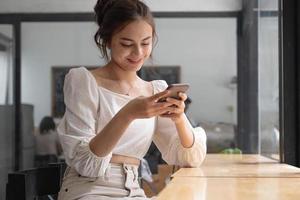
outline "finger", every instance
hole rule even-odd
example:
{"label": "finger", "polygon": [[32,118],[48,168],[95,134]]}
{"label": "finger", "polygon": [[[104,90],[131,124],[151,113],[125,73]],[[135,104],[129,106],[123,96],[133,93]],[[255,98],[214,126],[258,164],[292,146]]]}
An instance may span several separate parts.
{"label": "finger", "polygon": [[166,108],[166,113],[178,113],[180,109],[177,109],[179,108],[172,106],[170,106]]}
{"label": "finger", "polygon": [[166,102],[159,102],[155,103],[153,107],[156,109],[161,109],[166,108],[173,105],[173,103],[165,101]]}
{"label": "finger", "polygon": [[180,114],[184,112],[184,108],[182,107],[168,107],[168,112],[171,113]]}
{"label": "finger", "polygon": [[156,113],[156,115],[160,115],[164,113],[170,112],[171,113],[169,108],[170,106],[170,105],[166,107],[158,107],[154,110],[152,111]]}
{"label": "finger", "polygon": [[185,93],[181,92],[180,91],[178,95],[182,101],[185,101],[187,99],[187,95]]}
{"label": "finger", "polygon": [[165,114],[161,114],[160,117],[167,118],[173,118],[178,116],[178,114],[170,113],[171,114],[167,113],[163,113]]}
{"label": "finger", "polygon": [[148,108],[148,112],[152,114],[151,115],[155,116],[158,115],[162,114],[163,112],[167,112],[170,106],[174,105],[173,104],[168,102],[159,102],[157,103],[153,104],[155,105],[150,105],[152,106]]}
{"label": "finger", "polygon": [[168,90],[164,90],[164,91],[158,93],[150,97],[149,96],[150,101],[155,101],[156,102],[160,99],[168,96],[169,92]]}
{"label": "finger", "polygon": [[167,108],[162,108],[157,110],[157,115],[161,115],[167,113],[173,113],[170,111],[170,107],[165,107]]}
{"label": "finger", "polygon": [[180,112],[184,111],[185,107],[185,105],[184,101],[179,100],[171,98],[167,98],[167,102],[171,103],[174,105],[170,107],[174,107],[173,108],[175,107]]}
{"label": "finger", "polygon": [[159,111],[158,111],[160,115],[165,114],[169,115],[172,114],[179,115],[177,114],[181,114],[185,111],[184,110],[183,108],[171,107],[169,105],[169,107],[162,109]]}
{"label": "finger", "polygon": [[177,107],[181,106],[182,101],[174,98],[168,97],[166,100],[167,102],[172,103],[172,104],[177,106]]}

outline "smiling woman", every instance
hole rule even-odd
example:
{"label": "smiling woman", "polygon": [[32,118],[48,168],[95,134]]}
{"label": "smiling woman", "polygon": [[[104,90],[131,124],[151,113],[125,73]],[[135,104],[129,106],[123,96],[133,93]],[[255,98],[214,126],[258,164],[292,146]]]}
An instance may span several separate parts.
{"label": "smiling woman", "polygon": [[149,24],[143,20],[137,20],[132,22],[125,27],[120,31],[113,35],[111,42],[108,47],[111,51],[111,60],[124,70],[130,70],[135,72],[139,70],[142,66],[145,61],[151,53],[152,49],[152,32],[153,28]]}
{"label": "smiling woman", "polygon": [[[94,37],[95,41],[107,63],[102,67],[89,71],[84,67],[71,69],[65,78],[64,87],[64,98],[66,110],[58,128],[59,135],[66,161],[68,165],[58,199],[62,200],[85,199],[118,199],[122,198],[131,199],[148,199],[138,183],[138,166],[145,155],[152,141],[156,144],[166,162],[172,165],[199,167],[204,159],[206,152],[206,136],[204,130],[200,128],[194,129],[191,125],[184,113],[186,94],[180,91],[177,99],[170,97],[167,89],[167,84],[164,80],[145,81],[136,74],[150,56],[152,51],[152,45],[155,38],[155,26],[152,15],[148,7],[142,2],[138,0],[98,0],[95,9],[97,22],[99,27]],[[163,102],[159,101],[162,97],[167,99]]]}
{"label": "smiling woman", "polygon": [[[124,13],[117,10],[110,11],[108,16],[106,11],[114,4],[118,4],[117,7],[128,10],[132,8],[132,3],[131,5],[126,2],[120,1],[116,3],[111,2],[107,3],[106,1],[98,1],[95,7],[96,19],[99,27],[94,37],[96,43],[105,59],[109,61],[109,56],[107,51],[107,47],[109,48],[110,44],[109,44],[111,40],[114,33],[118,33],[120,31],[126,26],[126,29],[130,30],[130,33],[138,31],[141,32],[137,35],[146,33],[142,30],[138,29],[133,25],[127,26],[129,22],[138,23],[146,23],[143,25],[148,26],[148,30],[150,35],[142,40],[146,44],[153,44],[144,40],[153,40],[150,42],[153,42],[156,36],[154,20],[150,12],[146,9],[142,7],[136,7],[139,11],[139,15],[130,15]],[[131,45],[132,39],[124,37],[119,39],[124,40],[123,46],[127,47]],[[127,19],[123,20],[124,14],[126,15]],[[129,43],[125,42],[129,40]],[[130,35],[129,33],[126,35]]]}

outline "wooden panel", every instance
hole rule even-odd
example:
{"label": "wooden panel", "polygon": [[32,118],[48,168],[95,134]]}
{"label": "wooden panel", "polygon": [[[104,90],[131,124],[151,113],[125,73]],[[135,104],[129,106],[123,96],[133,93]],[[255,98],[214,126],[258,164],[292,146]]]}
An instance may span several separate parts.
{"label": "wooden panel", "polygon": [[226,155],[222,154],[216,155],[212,155],[208,154],[201,168],[183,168],[176,172],[172,177],[300,177],[300,169],[286,164],[282,164],[278,162],[268,158],[258,155]]}
{"label": "wooden panel", "polygon": [[283,164],[274,164],[270,165],[264,164],[258,165],[236,165],[204,166],[200,168],[182,168],[172,176],[175,177],[300,177],[300,169],[289,165]]}
{"label": "wooden panel", "polygon": [[207,154],[205,159],[202,165],[221,164],[249,164],[274,163],[278,163],[278,161],[259,155],[255,154]]}
{"label": "wooden panel", "polygon": [[179,177],[175,177],[170,183],[158,196],[157,200],[220,200],[228,199],[233,200],[262,200],[269,199],[275,200],[280,199],[291,200],[300,199],[300,178],[221,178]]}

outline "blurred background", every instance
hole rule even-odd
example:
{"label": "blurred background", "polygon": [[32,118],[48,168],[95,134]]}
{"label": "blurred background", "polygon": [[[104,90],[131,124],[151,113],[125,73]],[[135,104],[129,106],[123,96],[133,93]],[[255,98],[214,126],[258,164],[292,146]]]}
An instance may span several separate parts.
{"label": "blurred background", "polygon": [[[214,0],[166,1],[152,0],[146,2],[154,13],[157,28],[158,42],[154,49],[153,59],[145,64],[139,75],[145,79],[165,79],[169,83],[181,82],[190,84],[187,115],[194,126],[201,126],[206,130],[208,153],[223,153],[229,150],[236,150],[236,153],[255,153],[266,155],[279,161],[279,31],[278,0],[257,0],[253,1],[243,0]],[[0,199],[4,199],[6,178],[9,171],[34,167],[37,153],[36,137],[39,133],[40,123],[45,116],[51,116],[57,125],[64,112],[62,85],[65,75],[71,67],[85,66],[93,68],[106,64],[92,39],[97,27],[93,20],[92,10],[96,1],[70,0],[37,1],[33,0],[20,1],[14,0],[0,0],[0,148]],[[147,155],[151,169],[155,171],[155,165],[161,162],[153,145]]]}

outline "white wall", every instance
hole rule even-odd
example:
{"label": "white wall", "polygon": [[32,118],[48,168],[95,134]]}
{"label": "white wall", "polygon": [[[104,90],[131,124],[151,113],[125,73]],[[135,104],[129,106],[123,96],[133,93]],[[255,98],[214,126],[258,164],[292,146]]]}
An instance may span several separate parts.
{"label": "white wall", "polygon": [[5,104],[6,91],[7,85],[7,56],[6,52],[2,51],[0,51],[0,105],[3,104]]}
{"label": "white wall", "polygon": [[37,126],[43,116],[51,114],[51,66],[57,66],[84,65],[100,65],[101,61],[99,57],[99,53],[93,41],[93,35],[96,29],[94,23],[23,23],[22,28],[22,103],[29,103],[34,105],[34,115],[35,123]]}
{"label": "white wall", "polygon": [[[233,122],[233,113],[228,111],[228,106],[235,106],[235,100],[236,96],[226,86],[232,76],[236,75],[236,23],[235,19],[156,19],[159,39],[158,45],[154,51],[154,64],[161,65],[178,65],[182,66],[182,81],[191,83],[190,94],[193,102],[190,109],[193,110],[192,114],[196,121],[210,121]],[[22,26],[22,102],[27,103],[34,104],[35,125],[37,125],[43,116],[51,114],[51,66],[57,66],[82,65],[102,65],[99,53],[93,41],[93,36],[95,29],[94,23],[24,23]]]}
{"label": "white wall", "polygon": [[[8,87],[8,103],[12,103],[13,102],[12,97],[13,90],[12,85],[13,81],[12,79],[13,75],[12,68],[12,54],[11,50],[13,49],[8,49],[7,51],[0,51],[0,104],[5,104],[6,97],[7,93],[7,89]],[[13,30],[11,25],[6,25],[2,24],[1,26],[0,24],[0,33],[3,35],[8,38],[12,38],[13,34]],[[9,42],[0,38],[0,43],[2,43],[2,45],[6,46],[9,48]],[[7,87],[7,83],[10,85]],[[8,72],[9,68],[10,70],[8,74]],[[9,73],[9,78],[8,76]]]}
{"label": "white wall", "polygon": [[[39,0],[0,0],[0,13],[23,12],[92,12],[94,4],[96,3],[96,0]],[[178,0],[145,0],[145,1],[153,11],[225,11],[240,10],[241,6],[241,0],[190,0],[186,1]]]}
{"label": "white wall", "polygon": [[236,109],[232,113],[228,107],[236,107],[236,95],[228,88],[228,84],[233,76],[236,76],[237,65],[236,48],[236,20],[227,18],[219,19],[197,18],[199,19],[162,19],[156,20],[159,37],[159,42],[157,48],[154,52],[154,57],[158,65],[180,65],[182,68],[182,82],[187,82],[191,84],[190,95],[193,102],[190,108],[193,118],[197,121],[203,121],[224,122],[235,123]]}
{"label": "white wall", "polygon": [[146,4],[154,11],[233,11],[240,10],[241,8],[242,0],[190,0],[186,1],[180,0],[145,0]]}

